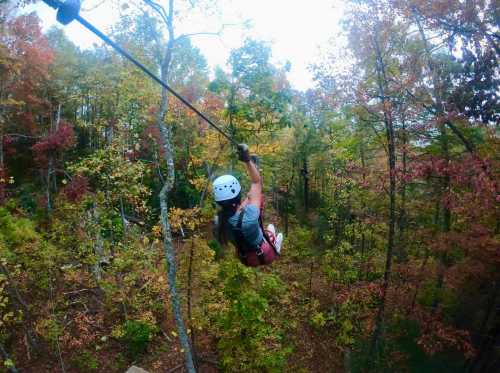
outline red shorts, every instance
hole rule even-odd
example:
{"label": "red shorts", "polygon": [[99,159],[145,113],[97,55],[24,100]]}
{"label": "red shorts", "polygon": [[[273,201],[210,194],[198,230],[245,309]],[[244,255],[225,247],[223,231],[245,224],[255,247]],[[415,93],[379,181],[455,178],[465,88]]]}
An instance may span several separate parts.
{"label": "red shorts", "polygon": [[[260,265],[266,265],[272,263],[278,256],[278,255],[272,246],[268,243],[266,239],[264,239],[261,244],[260,248],[263,253],[263,259],[259,259],[256,252],[251,252],[247,253],[245,260],[244,258],[243,264],[252,267],[256,267]],[[271,232],[266,230],[267,235],[272,243],[274,244],[276,239],[275,235]]]}

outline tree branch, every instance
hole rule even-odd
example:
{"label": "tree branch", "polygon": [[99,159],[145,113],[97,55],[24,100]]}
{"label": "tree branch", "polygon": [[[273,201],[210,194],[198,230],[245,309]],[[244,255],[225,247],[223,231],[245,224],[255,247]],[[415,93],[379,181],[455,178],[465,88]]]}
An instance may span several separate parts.
{"label": "tree branch", "polygon": [[8,134],[4,134],[4,136],[13,137],[19,137],[33,139],[39,139],[43,137],[41,136],[33,136],[27,135],[16,133],[12,133]]}
{"label": "tree branch", "polygon": [[165,24],[166,25],[168,26],[168,22],[169,22],[167,14],[165,10],[162,6],[155,2],[151,0],[143,0],[146,4],[150,6],[160,17]]}
{"label": "tree branch", "polygon": [[223,33],[225,28],[231,26],[235,26],[238,24],[223,24],[219,30],[220,31],[214,32],[198,32],[186,34],[182,34],[175,40],[180,40],[186,38],[188,38],[194,36],[219,36]]}

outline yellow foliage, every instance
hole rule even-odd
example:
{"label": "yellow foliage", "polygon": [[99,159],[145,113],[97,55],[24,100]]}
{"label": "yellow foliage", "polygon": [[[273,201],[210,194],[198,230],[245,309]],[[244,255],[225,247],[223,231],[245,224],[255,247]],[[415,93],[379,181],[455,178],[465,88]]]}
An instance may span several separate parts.
{"label": "yellow foliage", "polygon": [[122,338],[125,334],[125,333],[123,329],[122,325],[116,325],[113,329],[111,333],[111,336],[114,338],[118,339]]}
{"label": "yellow foliage", "polygon": [[140,320],[145,322],[151,325],[156,325],[157,323],[156,317],[155,317],[151,311],[147,311],[143,313],[142,313],[139,318]]}
{"label": "yellow foliage", "polygon": [[202,222],[202,219],[200,219],[200,208],[196,207],[191,209],[182,209],[173,207],[169,211],[169,218],[170,224],[172,231],[181,231],[181,229],[186,229],[193,230],[200,226]]}
{"label": "yellow foliage", "polygon": [[152,232],[153,236],[157,237],[157,238],[161,237],[162,229],[160,225],[155,225],[154,227],[153,225]]}
{"label": "yellow foliage", "polygon": [[258,154],[259,156],[272,155],[278,152],[279,152],[280,148],[282,144],[277,142],[273,142],[275,143],[263,143],[252,145],[250,147],[250,153],[253,154]]}
{"label": "yellow foliage", "polygon": [[203,191],[205,188],[207,184],[207,177],[203,176],[195,178],[194,178],[190,180],[190,183],[194,186],[196,190],[201,191]]}

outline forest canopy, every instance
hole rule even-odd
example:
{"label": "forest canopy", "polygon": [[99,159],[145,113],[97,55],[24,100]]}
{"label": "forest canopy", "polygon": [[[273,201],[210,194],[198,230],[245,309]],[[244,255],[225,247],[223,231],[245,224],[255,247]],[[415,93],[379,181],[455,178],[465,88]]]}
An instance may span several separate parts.
{"label": "forest canopy", "polygon": [[500,372],[500,85],[500,8],[491,0],[346,0],[340,35],[333,35],[321,59],[310,66],[315,86],[304,91],[294,89],[287,77],[289,65],[274,63],[271,43],[251,37],[231,51],[226,66],[213,69],[189,36],[178,31],[180,21],[192,11],[211,13],[218,7],[215,0],[119,1],[123,14],[108,35],[216,124],[236,143],[246,143],[257,156],[265,194],[264,220],[274,223],[285,236],[281,257],[269,265],[251,269],[240,262],[232,245],[221,245],[213,231],[217,206],[212,197],[211,180],[229,172],[241,181],[245,194],[251,184],[231,142],[104,42],[86,50],[73,43],[59,25],[44,31],[38,15],[22,11],[30,1],[0,1],[0,372],[123,372],[135,364],[151,372],[197,371],[204,372]]}

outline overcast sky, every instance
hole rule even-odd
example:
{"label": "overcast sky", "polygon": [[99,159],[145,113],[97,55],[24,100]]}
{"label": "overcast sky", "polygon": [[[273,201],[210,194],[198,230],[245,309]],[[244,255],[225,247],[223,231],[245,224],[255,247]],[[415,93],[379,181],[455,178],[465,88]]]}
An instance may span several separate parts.
{"label": "overcast sky", "polygon": [[[288,77],[294,87],[303,90],[313,86],[312,78],[307,66],[318,59],[320,47],[326,48],[329,39],[339,31],[339,21],[343,12],[341,0],[311,0],[307,1],[291,0],[218,0],[219,13],[208,16],[195,13],[179,22],[178,33],[190,33],[204,31],[218,31],[221,24],[241,24],[246,20],[250,21],[251,30],[240,26],[227,26],[220,37],[208,36],[192,37],[193,44],[200,48],[211,67],[218,65],[224,66],[231,49],[240,47],[246,35],[271,42],[273,54],[274,63],[283,64],[289,60],[291,64],[291,70]],[[81,15],[103,31],[107,31],[119,17],[123,4],[127,3],[130,9],[144,5],[138,0],[85,0],[82,4]],[[99,40],[75,21],[64,28],[68,37],[81,48],[89,48]],[[55,12],[42,2],[28,9],[34,9],[42,20],[44,29],[56,24]],[[176,0],[180,3],[186,0]]]}

